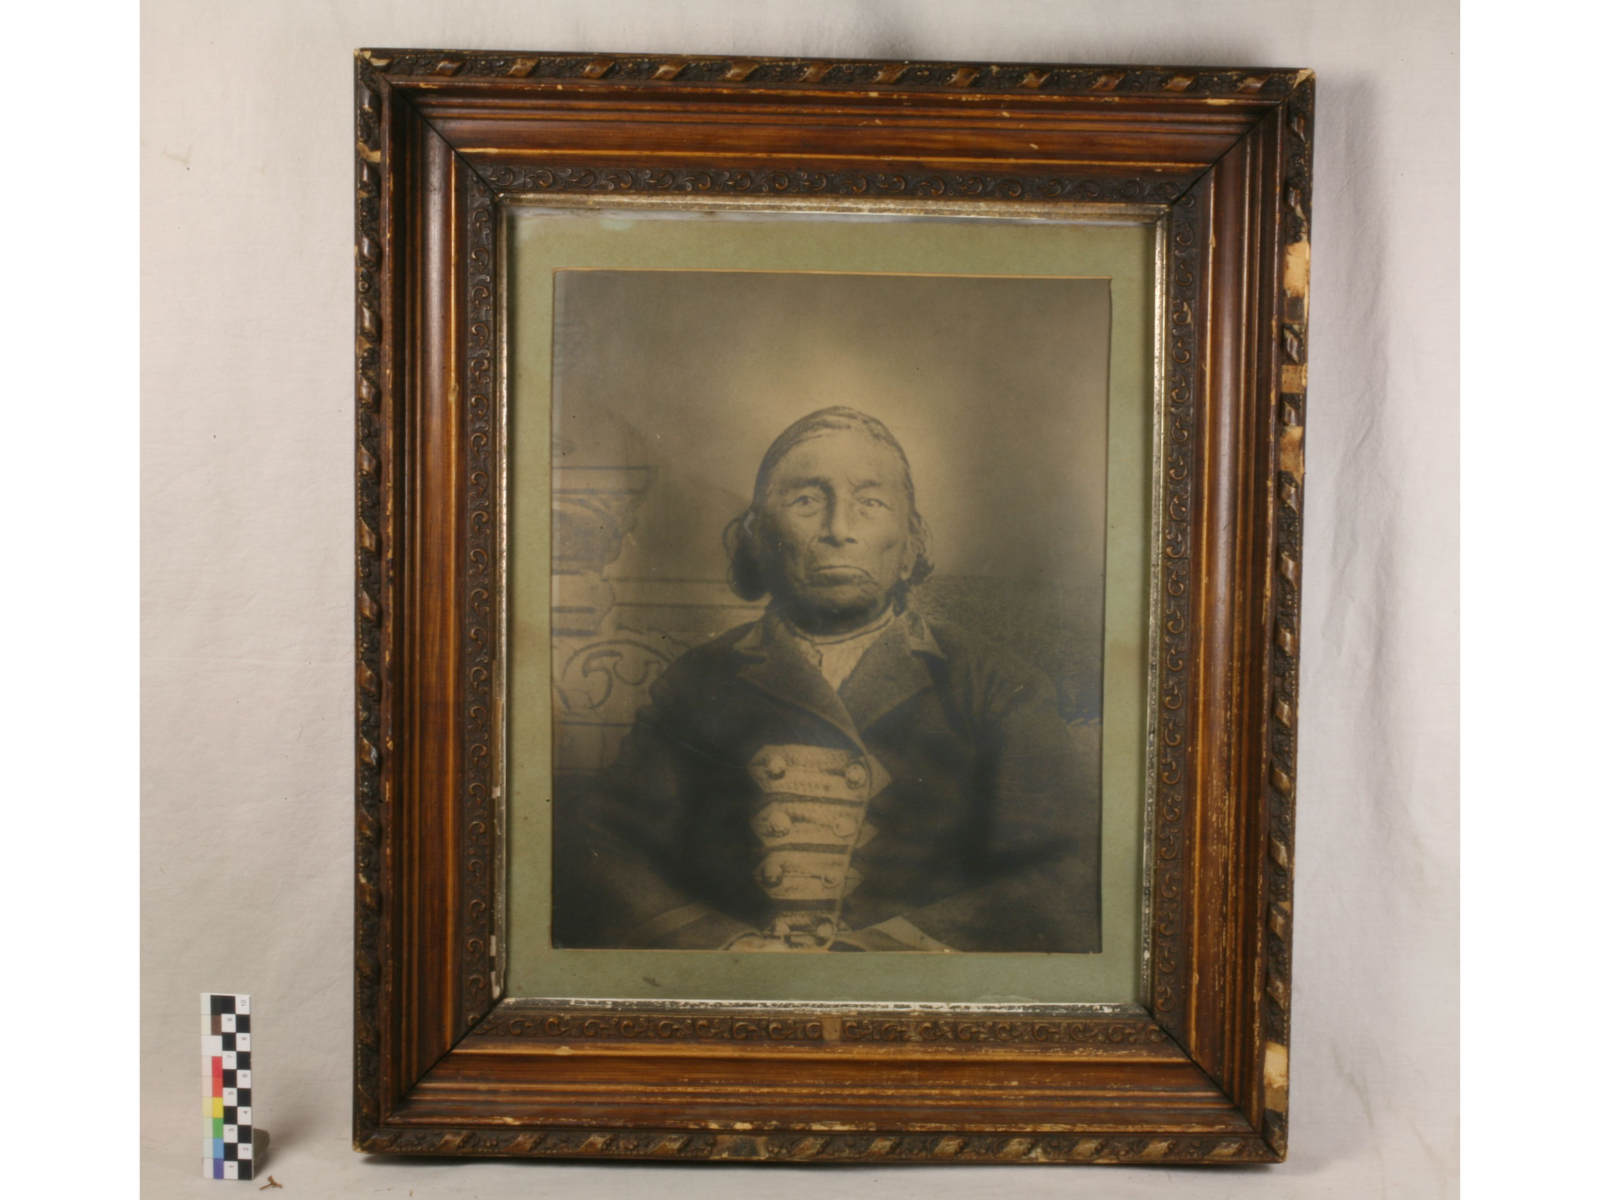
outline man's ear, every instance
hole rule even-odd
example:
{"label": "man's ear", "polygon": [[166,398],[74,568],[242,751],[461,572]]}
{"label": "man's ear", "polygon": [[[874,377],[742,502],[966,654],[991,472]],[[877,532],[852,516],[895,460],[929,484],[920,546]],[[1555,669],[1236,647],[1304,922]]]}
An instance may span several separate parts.
{"label": "man's ear", "polygon": [[903,582],[909,582],[917,572],[918,566],[926,559],[928,544],[926,526],[920,515],[914,512],[907,540],[905,544],[900,572],[900,577]]}
{"label": "man's ear", "polygon": [[907,538],[903,545],[901,561],[898,574],[901,582],[908,582],[915,571],[920,554],[920,541],[914,534]]}

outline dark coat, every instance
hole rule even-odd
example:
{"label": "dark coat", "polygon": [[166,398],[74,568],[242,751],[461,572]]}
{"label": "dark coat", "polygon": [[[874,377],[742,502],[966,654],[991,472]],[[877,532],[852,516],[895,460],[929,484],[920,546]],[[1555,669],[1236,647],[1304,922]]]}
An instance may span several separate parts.
{"label": "dark coat", "polygon": [[716,949],[753,930],[800,948],[1093,952],[1100,950],[1098,725],[1069,727],[1059,714],[1055,690],[1041,672],[950,627],[931,627],[910,610],[890,624],[835,693],[782,621],[770,615],[683,654],[656,683],[617,759],[574,804],[558,799],[554,937],[558,946]]}

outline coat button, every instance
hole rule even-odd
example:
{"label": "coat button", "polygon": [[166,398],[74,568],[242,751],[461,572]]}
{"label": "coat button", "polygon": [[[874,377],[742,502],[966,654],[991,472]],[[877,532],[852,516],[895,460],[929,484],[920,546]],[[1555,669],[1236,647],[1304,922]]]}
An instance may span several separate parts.
{"label": "coat button", "polygon": [[783,881],[785,874],[783,863],[768,860],[762,863],[759,869],[759,879],[766,887],[775,887]]}
{"label": "coat button", "polygon": [[767,759],[764,766],[766,774],[773,779],[782,779],[786,773],[788,764],[781,754],[773,753]]}
{"label": "coat button", "polygon": [[842,839],[852,837],[857,831],[858,827],[857,823],[853,818],[842,816],[834,819],[831,827],[834,835]]}
{"label": "coat button", "polygon": [[787,836],[792,830],[792,823],[790,817],[780,810],[770,810],[760,815],[758,827],[758,832],[768,837],[780,837]]}
{"label": "coat button", "polygon": [[850,763],[845,772],[845,779],[850,788],[858,790],[865,787],[870,777],[870,774],[865,764],[858,760]]}

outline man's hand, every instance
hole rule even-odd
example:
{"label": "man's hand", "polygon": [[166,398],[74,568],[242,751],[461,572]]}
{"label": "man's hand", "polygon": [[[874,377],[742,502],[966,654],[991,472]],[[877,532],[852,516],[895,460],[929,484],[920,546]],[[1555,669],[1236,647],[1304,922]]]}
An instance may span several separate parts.
{"label": "man's hand", "polygon": [[866,928],[846,933],[833,943],[832,949],[889,952],[903,951],[922,952],[950,952],[951,948],[931,938],[904,918],[895,917]]}
{"label": "man's hand", "polygon": [[737,937],[723,947],[725,951],[789,951],[794,949],[785,939],[766,935],[752,930]]}

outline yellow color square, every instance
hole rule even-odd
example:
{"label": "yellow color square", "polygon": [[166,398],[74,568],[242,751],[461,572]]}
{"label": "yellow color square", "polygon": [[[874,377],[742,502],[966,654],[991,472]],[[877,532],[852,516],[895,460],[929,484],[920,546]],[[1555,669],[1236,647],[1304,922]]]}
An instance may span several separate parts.
{"label": "yellow color square", "polygon": [[210,1102],[210,1115],[215,1119],[219,1119],[223,1117],[223,1103],[221,1097],[213,1097]]}

